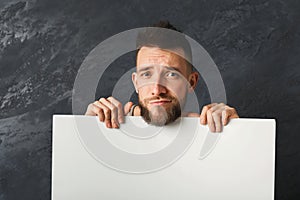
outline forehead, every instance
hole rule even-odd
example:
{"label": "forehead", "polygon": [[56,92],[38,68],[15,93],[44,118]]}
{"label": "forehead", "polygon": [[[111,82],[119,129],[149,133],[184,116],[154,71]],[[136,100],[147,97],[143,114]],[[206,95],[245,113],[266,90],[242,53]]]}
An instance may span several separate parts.
{"label": "forehead", "polygon": [[184,56],[183,50],[179,49],[172,50],[166,50],[155,47],[142,47],[139,51],[138,55],[137,56],[137,67],[141,66],[150,65],[152,64],[155,65],[171,66],[177,68],[182,71],[187,69],[185,58],[184,60],[183,56]]}

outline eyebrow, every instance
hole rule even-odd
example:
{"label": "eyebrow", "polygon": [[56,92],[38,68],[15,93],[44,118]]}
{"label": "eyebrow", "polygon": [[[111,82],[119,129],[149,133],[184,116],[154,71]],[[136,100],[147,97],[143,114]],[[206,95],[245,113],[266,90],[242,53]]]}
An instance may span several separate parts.
{"label": "eyebrow", "polygon": [[[137,72],[141,72],[149,70],[154,68],[156,66],[145,66],[147,67],[143,67],[142,69],[137,70]],[[179,69],[174,67],[168,66],[164,66],[165,68],[172,71],[176,71],[180,73],[182,73]]]}
{"label": "eyebrow", "polygon": [[154,66],[146,66],[148,67],[144,67],[141,69],[137,69],[137,72],[141,72],[149,70],[154,68]]}
{"label": "eyebrow", "polygon": [[165,66],[165,68],[169,70],[173,70],[181,73],[181,71],[177,68],[169,66]]}

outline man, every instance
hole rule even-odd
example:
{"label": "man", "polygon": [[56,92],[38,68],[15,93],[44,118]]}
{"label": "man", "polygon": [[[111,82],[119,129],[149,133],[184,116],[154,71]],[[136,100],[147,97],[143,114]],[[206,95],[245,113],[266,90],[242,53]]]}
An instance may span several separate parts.
{"label": "man", "polygon": [[[222,132],[222,126],[228,124],[229,120],[233,118],[239,118],[235,109],[223,103],[213,103],[203,107],[201,113],[184,113],[183,111],[186,101],[187,94],[193,92],[198,81],[199,74],[193,70],[191,63],[192,57],[191,48],[188,42],[184,36],[174,36],[161,33],[163,32],[150,30],[139,34],[137,41],[138,52],[136,62],[137,63],[136,72],[132,74],[132,81],[138,94],[139,104],[134,106],[132,102],[129,102],[123,107],[121,103],[116,99],[112,97],[105,98],[101,98],[88,106],[85,115],[98,116],[101,122],[105,122],[108,128],[118,128],[120,123],[124,123],[124,115],[130,113],[134,116],[142,116],[146,122],[158,126],[162,126],[171,123],[181,116],[194,117],[199,117],[201,125],[208,125],[211,132]],[[161,21],[154,27],[164,28],[180,32],[167,21]]]}

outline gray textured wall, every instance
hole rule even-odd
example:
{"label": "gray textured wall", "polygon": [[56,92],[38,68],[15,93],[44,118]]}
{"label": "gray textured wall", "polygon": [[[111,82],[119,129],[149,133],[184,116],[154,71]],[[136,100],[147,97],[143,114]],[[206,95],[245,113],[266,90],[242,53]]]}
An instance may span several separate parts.
{"label": "gray textured wall", "polygon": [[[128,29],[150,25],[161,19],[167,19],[201,44],[210,54],[220,69],[226,88],[228,103],[237,108],[241,117],[276,118],[277,124],[276,199],[300,199],[300,149],[298,145],[300,141],[299,131],[300,125],[299,109],[300,97],[300,37],[299,33],[300,1],[296,0],[240,0],[236,1],[214,0],[193,1],[189,0],[161,1],[156,0],[146,1],[133,0],[126,3],[119,1],[63,0],[41,0],[15,1],[2,0],[0,4],[0,194],[0,200],[21,199],[50,199],[51,173],[51,123],[53,113],[71,113],[71,92],[77,71],[84,58],[98,43],[115,34]],[[113,84],[118,78],[113,69],[107,74],[106,79],[99,88],[98,95],[106,96],[110,95]],[[114,65],[130,63],[134,64],[133,59],[125,58],[115,62]],[[203,103],[209,103],[208,95],[199,95]]]}

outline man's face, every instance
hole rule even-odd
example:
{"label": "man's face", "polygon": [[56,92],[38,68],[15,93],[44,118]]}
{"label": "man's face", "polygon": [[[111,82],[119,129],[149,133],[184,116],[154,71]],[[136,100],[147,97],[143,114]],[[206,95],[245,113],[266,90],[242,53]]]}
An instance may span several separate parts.
{"label": "man's face", "polygon": [[[174,121],[181,115],[181,111],[185,102],[186,96],[189,89],[194,88],[193,83],[191,87],[190,83],[196,73],[191,73],[191,71],[188,67],[187,63],[184,58],[176,54],[177,53],[183,56],[183,52],[179,50],[174,50],[176,53],[154,47],[142,47],[139,52],[137,58],[137,72],[132,75],[133,82],[138,93],[139,101],[139,105],[141,109],[141,114],[147,122],[155,125],[162,126]],[[193,82],[197,83],[197,79]]]}

